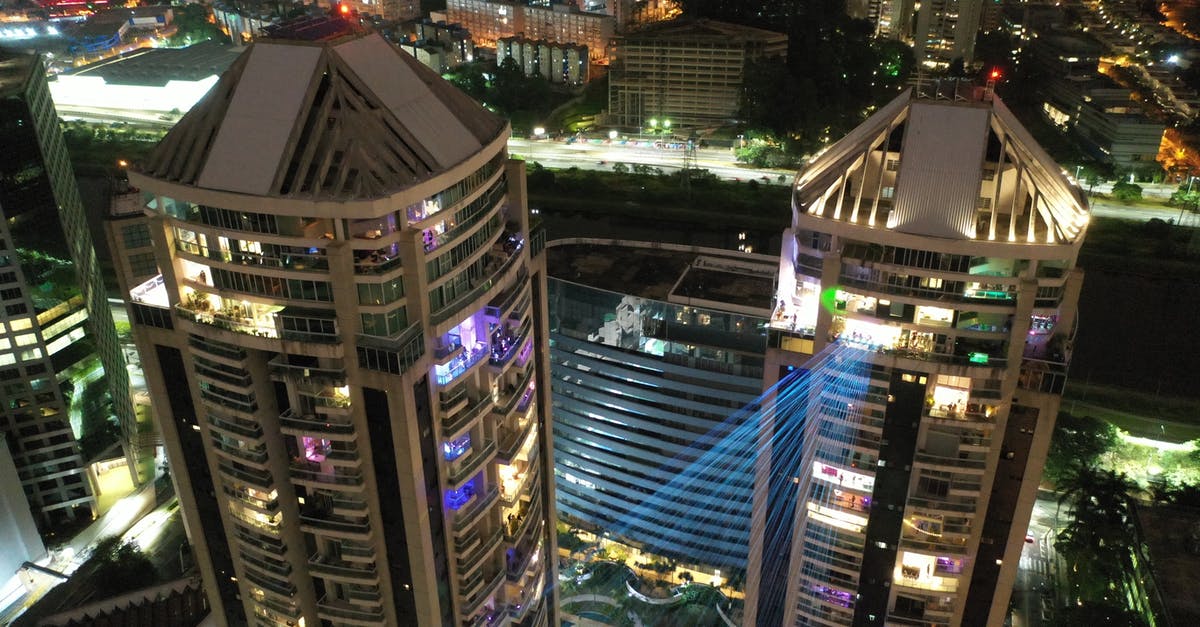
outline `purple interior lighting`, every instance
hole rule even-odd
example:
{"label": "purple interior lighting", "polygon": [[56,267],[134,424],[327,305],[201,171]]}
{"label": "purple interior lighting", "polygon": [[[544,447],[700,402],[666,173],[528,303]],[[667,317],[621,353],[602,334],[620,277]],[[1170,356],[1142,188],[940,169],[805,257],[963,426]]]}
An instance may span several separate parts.
{"label": "purple interior lighting", "polygon": [[452,461],[460,457],[468,451],[471,447],[471,439],[470,434],[465,434],[459,438],[444,443],[443,448],[444,456],[446,461]]}
{"label": "purple interior lighting", "polygon": [[474,481],[457,490],[447,490],[445,497],[445,505],[452,510],[458,510],[470,500],[474,494]]}
{"label": "purple interior lighting", "polygon": [[323,462],[328,451],[330,443],[328,439],[320,439],[307,436],[302,436],[302,441],[304,449],[304,455],[307,460],[317,462]]}

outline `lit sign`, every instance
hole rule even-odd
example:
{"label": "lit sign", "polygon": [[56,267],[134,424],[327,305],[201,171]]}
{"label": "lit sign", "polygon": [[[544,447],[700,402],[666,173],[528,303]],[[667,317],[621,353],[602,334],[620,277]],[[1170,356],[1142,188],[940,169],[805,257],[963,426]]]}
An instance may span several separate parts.
{"label": "lit sign", "polygon": [[989,356],[985,353],[974,352],[969,355],[969,361],[972,363],[987,364],[989,360]]}

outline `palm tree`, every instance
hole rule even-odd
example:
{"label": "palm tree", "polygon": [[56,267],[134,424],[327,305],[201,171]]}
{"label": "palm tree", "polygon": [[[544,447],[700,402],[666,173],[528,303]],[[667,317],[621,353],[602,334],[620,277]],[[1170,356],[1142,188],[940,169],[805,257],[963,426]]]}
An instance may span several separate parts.
{"label": "palm tree", "polygon": [[1059,505],[1067,504],[1073,513],[1072,521],[1059,532],[1056,538],[1056,547],[1068,564],[1067,575],[1070,588],[1077,599],[1088,601],[1116,601],[1118,589],[1133,572],[1132,548],[1135,532],[1130,505],[1130,494],[1136,487],[1125,475],[1114,471],[1083,467],[1062,481]]}

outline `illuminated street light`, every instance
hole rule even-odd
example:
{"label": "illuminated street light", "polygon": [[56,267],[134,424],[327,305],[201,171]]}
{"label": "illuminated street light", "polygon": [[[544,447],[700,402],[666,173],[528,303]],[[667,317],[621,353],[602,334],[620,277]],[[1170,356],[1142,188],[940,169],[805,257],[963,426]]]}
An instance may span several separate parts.
{"label": "illuminated street light", "polygon": [[608,133],[608,138],[611,140],[616,140],[619,134],[617,130],[613,129],[615,130],[610,130]]}
{"label": "illuminated street light", "polygon": [[545,135],[546,131],[544,127],[538,126],[533,129],[533,132],[536,137],[540,139]]}
{"label": "illuminated street light", "polygon": [[671,125],[671,121],[668,119],[664,119],[663,124],[664,129],[669,129]]}
{"label": "illuminated street light", "polygon": [[652,118],[648,120],[649,126],[652,128],[657,128],[658,124],[658,120],[656,118]]}

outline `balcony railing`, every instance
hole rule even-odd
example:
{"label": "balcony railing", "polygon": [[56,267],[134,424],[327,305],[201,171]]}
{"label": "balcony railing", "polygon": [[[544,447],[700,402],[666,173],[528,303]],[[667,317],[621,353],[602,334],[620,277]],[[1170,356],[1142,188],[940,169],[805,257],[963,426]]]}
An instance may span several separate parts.
{"label": "balcony railing", "polygon": [[481,519],[481,515],[486,512],[498,501],[499,491],[498,487],[493,486],[487,493],[481,495],[477,494],[473,500],[464,507],[456,511],[453,517],[453,526],[456,532],[460,532],[468,527],[473,523]]}
{"label": "balcony railing", "polygon": [[492,405],[492,400],[490,395],[485,395],[465,409],[457,413],[442,420],[443,434],[449,437],[457,433],[465,427],[473,422],[480,416],[487,412]]}
{"label": "balcony railing", "polygon": [[325,368],[313,366],[304,366],[289,364],[284,361],[286,357],[280,356],[271,360],[268,364],[268,368],[271,375],[281,378],[308,381],[320,385],[326,385],[336,387],[344,386],[347,380],[345,368]]}
{"label": "balcony railing", "polygon": [[486,441],[484,446],[473,452],[464,459],[458,459],[448,473],[448,482],[452,487],[457,488],[464,482],[476,473],[484,463],[493,458],[497,450],[496,442],[492,441]]}
{"label": "balcony railing", "polygon": [[269,325],[257,323],[251,318],[234,317],[218,312],[193,311],[182,305],[176,305],[175,311],[181,318],[196,323],[208,325],[221,329],[245,335],[268,338],[278,338],[279,334],[274,324]]}
{"label": "balcony railing", "polygon": [[322,619],[336,623],[346,621],[357,621],[361,624],[378,625],[384,620],[384,613],[381,607],[366,607],[326,596],[318,602],[318,613]]}
{"label": "balcony railing", "polygon": [[478,343],[475,347],[452,360],[449,365],[444,371],[436,373],[436,381],[439,386],[447,386],[482,360],[488,353],[483,343]]}
{"label": "balcony railing", "polygon": [[485,556],[494,553],[498,546],[502,537],[502,529],[498,528],[487,536],[473,549],[469,551],[464,555],[459,555],[458,561],[457,571],[462,577],[474,570],[479,564]]}
{"label": "balcony railing", "polygon": [[524,246],[518,246],[499,267],[486,278],[478,281],[469,291],[448,304],[442,307],[431,315],[431,321],[435,324],[440,324],[462,310],[470,303],[481,297],[498,284],[506,274],[521,258],[521,251]]}
{"label": "balcony railing", "polygon": [[528,337],[531,327],[531,322],[527,319],[519,329],[515,337],[509,338],[510,343],[505,349],[497,351],[494,347],[492,350],[489,361],[492,366],[502,366],[508,362],[524,345]]}
{"label": "balcony railing", "polygon": [[366,522],[359,523],[355,522],[335,520],[314,515],[301,514],[300,518],[302,528],[311,533],[323,531],[349,535],[364,536],[370,534],[370,525]]}
{"label": "balcony railing", "polygon": [[938,466],[959,470],[965,469],[983,471],[986,466],[986,460],[967,457],[953,457],[943,456],[922,452],[916,452],[914,462]]}
{"label": "balcony railing", "polygon": [[216,429],[228,432],[246,439],[255,440],[261,440],[263,433],[260,425],[254,424],[244,424],[240,422],[236,422],[232,419],[227,419],[211,415],[210,414],[207,418],[210,427]]}
{"label": "balcony railing", "polygon": [[499,588],[505,577],[505,573],[501,568],[493,575],[489,576],[479,573],[479,579],[483,586],[464,586],[459,589],[465,600],[460,611],[464,615],[471,615],[478,611],[482,604]]}
{"label": "balcony railing", "polygon": [[374,564],[354,563],[342,561],[331,557],[315,554],[309,557],[308,563],[311,571],[314,575],[323,576],[359,583],[373,583],[378,582],[379,577]]}
{"label": "balcony railing", "polygon": [[352,424],[328,420],[324,420],[317,416],[296,414],[290,407],[279,416],[281,428],[283,431],[293,435],[310,434],[333,436],[337,439],[344,439],[355,435],[355,429]]}
{"label": "balcony railing", "polygon": [[363,483],[363,477],[358,474],[350,474],[342,472],[327,472],[320,470],[320,465],[305,461],[293,461],[290,466],[290,475],[293,480],[321,484],[340,486],[350,486],[361,487]]}

